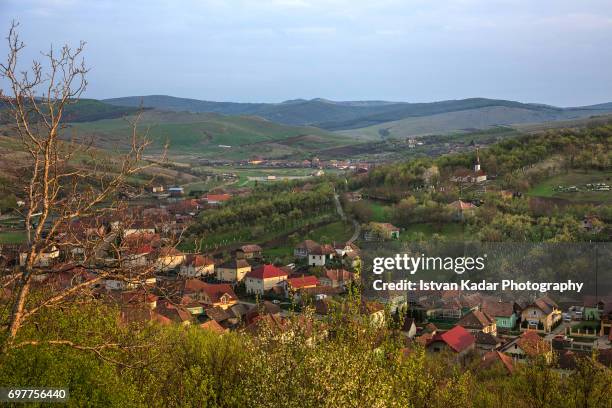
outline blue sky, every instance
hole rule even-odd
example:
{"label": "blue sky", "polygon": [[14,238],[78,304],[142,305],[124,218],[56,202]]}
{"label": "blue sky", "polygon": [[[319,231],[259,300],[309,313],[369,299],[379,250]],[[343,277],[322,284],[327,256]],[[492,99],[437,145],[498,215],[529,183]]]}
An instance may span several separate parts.
{"label": "blue sky", "polygon": [[[339,100],[377,99],[418,102],[481,96],[569,106],[612,101],[612,1],[567,0],[158,0],[0,0],[0,29],[7,30],[11,19],[19,20],[22,38],[28,46],[26,60],[52,45],[87,41],[86,60],[91,69],[87,96],[98,98],[132,95],[164,94],[210,100],[275,102],[288,99],[321,97]],[[1,46],[0,54],[5,55],[6,46]]]}

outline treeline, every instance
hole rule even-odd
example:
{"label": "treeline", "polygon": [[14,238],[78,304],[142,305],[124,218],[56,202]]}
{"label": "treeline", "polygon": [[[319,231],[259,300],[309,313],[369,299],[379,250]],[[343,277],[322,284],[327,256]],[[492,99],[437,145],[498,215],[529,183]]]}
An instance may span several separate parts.
{"label": "treeline", "polygon": [[[107,305],[88,302],[60,310],[50,309],[18,340],[39,342],[8,349],[0,355],[0,382],[5,386],[67,387],[71,393],[67,406],[120,407],[373,407],[453,408],[492,407],[532,408],[609,407],[609,391],[612,384],[612,371],[591,358],[580,359],[574,371],[562,373],[554,369],[555,360],[536,359],[526,364],[516,364],[516,370],[511,375],[500,363],[483,369],[480,357],[474,354],[460,364],[453,356],[444,353],[428,354],[417,344],[406,350],[402,337],[391,327],[377,327],[368,323],[355,307],[346,308],[343,316],[334,316],[322,321],[312,320],[308,313],[290,320],[278,331],[280,326],[261,324],[259,334],[235,333],[217,334],[198,327],[118,324],[118,311]],[[56,339],[70,339],[65,343],[48,344]]]}
{"label": "treeline", "polygon": [[[482,166],[490,176],[505,177],[503,181],[507,187],[516,187],[523,181],[535,180],[538,176],[537,170],[526,176],[526,170],[547,159],[555,159],[551,166],[561,170],[573,169],[592,170],[606,170],[612,168],[612,125],[605,125],[590,128],[553,130],[533,135],[532,134],[504,140],[480,151],[480,158]],[[418,190],[426,185],[434,184],[441,180],[447,180],[454,171],[461,168],[472,168],[476,159],[476,152],[451,154],[435,158],[420,158],[409,161],[374,168],[366,177],[353,177],[348,184],[350,189],[366,188],[370,194],[382,196],[397,200],[401,197],[401,193]],[[530,187],[523,183],[522,188]]]}
{"label": "treeline", "polygon": [[220,208],[207,210],[202,213],[196,225],[193,229],[194,233],[211,232],[231,228],[238,228],[260,224],[267,225],[282,224],[289,220],[298,220],[308,216],[325,213],[333,209],[333,186],[329,183],[321,183],[311,186],[312,189],[305,190],[301,188],[296,191],[296,187],[290,186],[280,186],[258,188],[250,195],[246,197],[238,197],[231,200]]}

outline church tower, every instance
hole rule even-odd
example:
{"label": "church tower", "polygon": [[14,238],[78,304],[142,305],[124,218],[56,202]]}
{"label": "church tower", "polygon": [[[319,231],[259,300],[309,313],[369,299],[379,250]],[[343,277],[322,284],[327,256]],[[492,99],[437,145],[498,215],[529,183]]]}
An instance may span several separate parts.
{"label": "church tower", "polygon": [[477,172],[481,170],[481,167],[479,157],[479,150],[477,147],[476,152],[476,162],[474,166],[474,172]]}

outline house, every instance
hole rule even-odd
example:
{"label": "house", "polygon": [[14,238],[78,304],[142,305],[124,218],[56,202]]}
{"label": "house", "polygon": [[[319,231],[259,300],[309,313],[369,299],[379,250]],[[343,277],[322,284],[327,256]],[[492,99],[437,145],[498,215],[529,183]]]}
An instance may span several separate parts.
{"label": "house", "polygon": [[122,261],[124,266],[128,268],[145,267],[149,262],[149,256],[154,252],[154,248],[148,244],[144,244],[139,246],[129,247],[125,248],[122,254]]}
{"label": "house", "polygon": [[601,296],[597,297],[590,295],[586,295],[583,299],[583,314],[582,316],[584,320],[600,320],[605,313],[603,312],[607,311],[612,310],[612,296]]}
{"label": "house", "polygon": [[244,245],[236,251],[236,257],[243,259],[260,259],[262,256],[262,248],[258,245],[252,244]]}
{"label": "house", "polygon": [[474,333],[476,347],[479,351],[484,352],[494,350],[500,348],[503,342],[501,339],[490,333],[487,333],[480,331]]}
{"label": "house", "polygon": [[199,327],[205,330],[208,330],[214,333],[219,334],[223,334],[229,331],[228,329],[223,327],[219,323],[214,320],[209,320],[199,325]]}
{"label": "house", "polygon": [[268,301],[264,301],[264,302],[253,306],[248,310],[244,316],[244,321],[247,326],[252,323],[262,316],[269,315],[277,317],[280,317],[281,312],[281,308],[273,303]]}
{"label": "house", "polygon": [[466,183],[484,183],[487,179],[487,175],[481,167],[479,156],[479,149],[476,149],[476,163],[474,164],[473,171],[464,168],[456,170],[452,177],[451,176],[451,181],[455,182]]}
{"label": "house", "polygon": [[515,328],[517,321],[517,315],[515,312],[515,302],[494,301],[488,300],[490,301],[484,301],[481,308],[486,314],[495,318],[496,324],[498,330],[512,330]]}
{"label": "house", "polygon": [[520,337],[504,346],[500,351],[502,351],[509,355],[515,360],[521,360],[529,358],[533,358],[540,355],[550,355],[552,348],[551,344],[547,342],[534,330],[529,330],[522,333]]}
{"label": "house", "polygon": [[459,357],[463,357],[475,348],[475,337],[468,331],[460,326],[455,326],[454,328],[443,333],[436,333],[427,343],[426,348],[428,351],[437,353],[448,350]]}
{"label": "house", "polygon": [[115,290],[130,290],[139,289],[147,287],[154,287],[157,283],[157,278],[149,273],[143,273],[141,274],[136,273],[136,276],[127,276],[123,278],[109,278],[104,280],[104,285],[105,289],[110,291]]}
{"label": "house", "polygon": [[173,304],[168,301],[161,301],[163,302],[158,302],[157,306],[153,312],[157,314],[162,316],[162,318],[158,320],[163,324],[168,320],[172,322],[179,323],[183,325],[188,325],[192,322],[193,318],[191,313],[183,307],[178,305]]}
{"label": "house", "polygon": [[225,193],[221,194],[207,194],[204,199],[208,204],[212,206],[216,206],[221,205],[230,200],[233,197],[229,194]]}
{"label": "house", "polygon": [[[39,251],[35,251],[35,257],[32,263],[33,267],[49,267],[59,259],[60,253],[59,249],[55,246],[49,246],[51,247]],[[25,266],[27,258],[29,252],[29,248],[23,248],[19,254],[19,262],[20,266]]]}
{"label": "house", "polygon": [[367,241],[372,241],[394,239],[399,239],[400,232],[399,228],[389,223],[370,222],[364,229],[364,239]]}
{"label": "house", "polygon": [[218,265],[216,269],[217,279],[221,281],[232,282],[238,282],[242,281],[244,277],[247,273],[251,271],[251,266],[246,260],[242,259],[236,259],[224,263],[220,265]]}
{"label": "house", "polygon": [[184,284],[183,295],[187,295],[191,299],[200,302],[207,306],[218,307],[225,310],[239,302],[238,298],[234,292],[230,284],[210,284],[197,279],[188,279]]}
{"label": "house", "polygon": [[279,283],[287,279],[288,273],[281,269],[273,265],[267,264],[255,268],[246,274],[245,278],[246,292],[250,294],[262,295]]}
{"label": "house", "polygon": [[182,187],[176,186],[175,187],[171,187],[168,189],[168,193],[169,193],[171,197],[182,197],[184,194],[184,190]]}
{"label": "house", "polygon": [[502,368],[509,375],[514,373],[515,369],[514,363],[513,359],[509,356],[499,351],[495,350],[487,353],[483,356],[480,364],[478,368],[485,369],[489,369],[497,366]]}
{"label": "house", "polygon": [[164,191],[164,187],[160,185],[158,186],[152,186],[151,188],[151,192],[154,193],[163,193]]}
{"label": "house", "polygon": [[473,216],[474,212],[477,207],[474,204],[460,200],[457,200],[447,205],[452,209],[453,213],[453,219],[457,221],[464,220],[468,216]]}
{"label": "house", "polygon": [[154,255],[154,266],[156,271],[161,272],[165,272],[174,269],[183,264],[186,258],[184,254],[180,251],[173,247],[165,247],[158,250]]}
{"label": "house", "polygon": [[307,258],[309,254],[313,252],[314,250],[320,246],[317,242],[310,240],[306,240],[296,245],[294,249],[294,256],[297,258]]}
{"label": "house", "polygon": [[199,277],[209,275],[213,275],[215,266],[214,262],[211,258],[198,254],[187,254],[183,263],[180,267],[179,276],[191,278],[195,277]]}
{"label": "house", "polygon": [[349,242],[343,243],[339,243],[333,242],[333,246],[338,256],[342,257],[354,255],[358,255],[359,251],[359,248],[354,244]]}
{"label": "house", "polygon": [[467,314],[462,317],[457,323],[457,325],[461,326],[465,329],[473,333],[480,332],[491,334],[496,337],[497,333],[497,328],[495,319],[487,314],[488,313],[478,310],[473,310]]}
{"label": "house", "polygon": [[311,275],[301,275],[303,276],[288,278],[280,283],[280,284],[284,290],[285,296],[286,298],[290,298],[293,295],[299,290],[303,289],[314,288],[319,284],[318,277]]}
{"label": "house", "polygon": [[334,257],[336,253],[333,247],[327,243],[323,245],[319,245],[311,251],[308,255],[308,265],[315,266],[325,266],[326,262]]}
{"label": "house", "polygon": [[546,332],[551,332],[561,320],[562,314],[555,302],[547,296],[542,297],[537,299],[532,303],[528,305],[522,310],[521,315],[522,321],[521,326],[521,330],[536,330]]}
{"label": "house", "polygon": [[319,278],[320,284],[323,286],[337,287],[346,288],[350,283],[354,281],[355,275],[352,273],[343,269],[325,269],[324,275]]}
{"label": "house", "polygon": [[410,339],[414,338],[417,332],[417,328],[415,323],[415,319],[406,317],[403,322],[402,324],[401,333],[405,336]]}

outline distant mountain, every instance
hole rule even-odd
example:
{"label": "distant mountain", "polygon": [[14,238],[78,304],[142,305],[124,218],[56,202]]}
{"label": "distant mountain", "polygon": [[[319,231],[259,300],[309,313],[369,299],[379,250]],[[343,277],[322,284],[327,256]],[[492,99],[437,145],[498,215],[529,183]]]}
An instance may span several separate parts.
{"label": "distant mountain", "polygon": [[[478,110],[485,108],[508,108],[512,114],[507,119],[499,115],[504,111],[497,109],[495,122],[508,123],[523,123],[531,121],[534,116],[545,121],[579,118],[612,111],[612,103],[572,108],[561,108],[548,105],[523,103],[514,101],[479,98],[474,98],[426,103],[391,102],[385,101],[332,101],[320,98],[310,100],[298,99],[277,103],[249,103],[215,102],[158,95],[137,96],[109,99],[103,101],[114,105],[132,107],[142,106],[175,111],[210,112],[228,115],[249,115],[258,116],[279,123],[291,125],[308,125],[334,131],[363,128],[406,119],[463,111]],[[525,116],[519,116],[520,111]]]}

